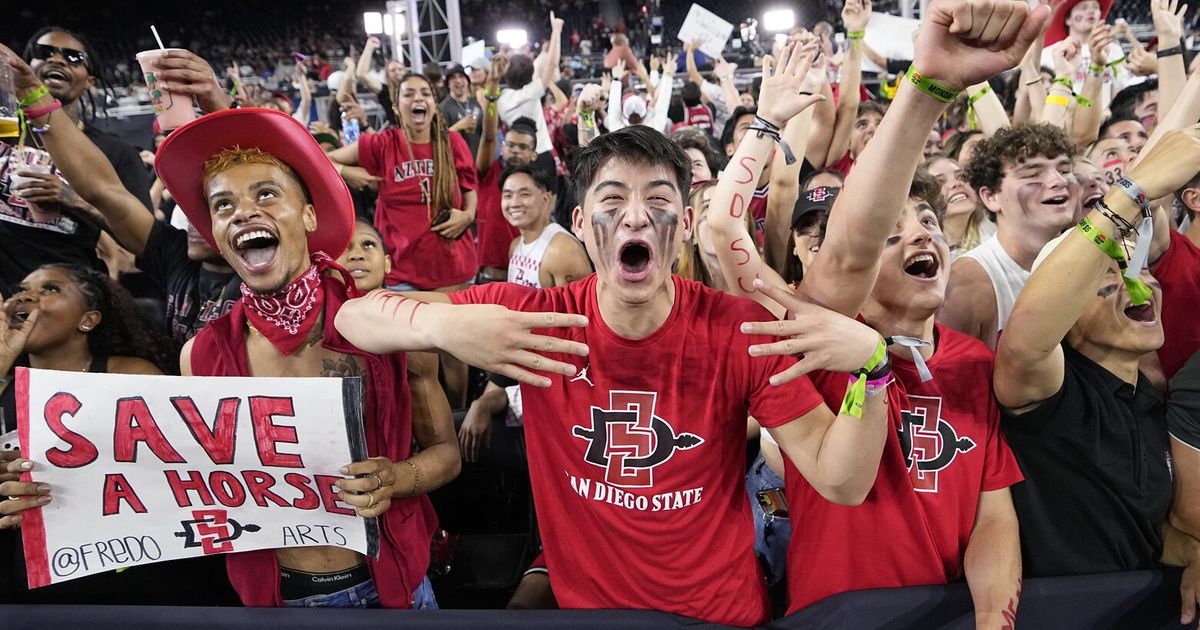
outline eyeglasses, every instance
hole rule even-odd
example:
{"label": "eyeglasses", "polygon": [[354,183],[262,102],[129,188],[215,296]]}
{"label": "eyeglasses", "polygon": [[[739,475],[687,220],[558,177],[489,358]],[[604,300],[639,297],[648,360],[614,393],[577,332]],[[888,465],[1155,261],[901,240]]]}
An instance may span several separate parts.
{"label": "eyeglasses", "polygon": [[49,60],[53,55],[57,54],[65,60],[70,65],[77,66],[86,64],[88,60],[88,56],[86,52],[70,48],[63,48],[42,44],[36,44],[34,47],[34,58],[41,60]]}

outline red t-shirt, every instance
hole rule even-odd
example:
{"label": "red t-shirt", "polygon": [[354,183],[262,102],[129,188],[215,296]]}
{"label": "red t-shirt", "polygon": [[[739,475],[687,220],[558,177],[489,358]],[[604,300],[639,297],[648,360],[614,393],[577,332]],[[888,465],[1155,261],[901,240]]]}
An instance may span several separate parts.
{"label": "red t-shirt", "polygon": [[520,234],[519,230],[511,225],[503,216],[501,205],[501,192],[499,188],[499,177],[502,171],[501,161],[496,159],[480,181],[477,193],[478,201],[476,220],[479,260],[480,266],[492,267],[506,269],[509,261],[509,249],[514,238]]}
{"label": "red t-shirt", "polygon": [[562,329],[551,333],[589,344],[590,356],[570,358],[581,371],[575,378],[553,376],[549,389],[522,387],[530,474],[553,592],[561,608],[654,609],[717,623],[744,626],[766,622],[768,611],[764,583],[754,552],[753,523],[744,484],[747,415],[753,415],[763,426],[776,427],[807,414],[823,402],[809,381],[803,378],[775,388],[767,379],[793,362],[788,357],[751,358],[746,348],[770,339],[739,333],[742,321],[771,321],[770,313],[751,301],[714,291],[698,283],[674,277],[676,300],[667,321],[649,337],[638,340],[623,339],[606,326],[597,307],[597,275],[561,287],[537,290],[508,283],[492,283],[450,295],[455,303],[492,303],[523,311],[551,311],[588,315],[587,328]]}
{"label": "red t-shirt", "polygon": [[765,241],[766,220],[768,208],[768,202],[769,184],[765,184],[760,188],[756,189],[748,205],[748,208],[754,220],[756,242],[761,249]]}
{"label": "red t-shirt", "polygon": [[856,160],[847,151],[840,159],[833,163],[828,165],[827,168],[835,170],[841,173],[843,177],[848,176]]}
{"label": "red t-shirt", "polygon": [[[475,246],[468,233],[453,242],[444,239],[431,230],[431,218],[426,204],[422,199],[422,186],[426,187],[432,195],[433,177],[433,148],[431,143],[413,143],[411,161],[404,134],[393,127],[379,133],[362,136],[359,141],[359,164],[370,173],[381,178],[376,209],[375,224],[391,254],[392,268],[385,281],[390,285],[405,282],[422,289],[431,289],[461,284],[474,277],[478,269]],[[477,182],[474,161],[466,142],[458,133],[451,131],[449,135],[458,181],[459,192],[456,196],[456,207],[462,209],[461,192],[476,190]]]}
{"label": "red t-shirt", "polygon": [[1162,287],[1161,317],[1164,334],[1164,345],[1157,351],[1161,366],[1167,378],[1171,378],[1200,347],[1200,321],[1193,310],[1200,301],[1200,249],[1183,234],[1175,230],[1171,230],[1169,247],[1151,271]]}
{"label": "red t-shirt", "polygon": [[[938,324],[936,353],[926,362],[935,379],[923,384],[912,361],[892,356],[896,381],[889,389],[889,418],[895,431],[889,431],[875,485],[862,505],[851,508],[826,501],[807,483],[790,461],[786,462],[786,487],[793,528],[787,565],[791,613],[829,596],[852,590],[943,584],[959,579],[963,573],[963,556],[973,528],[980,493],[1008,487],[1024,479],[1001,431],[999,413],[992,389],[992,352],[978,340]],[[843,373],[814,372],[813,381],[829,405],[840,405],[849,378]]]}

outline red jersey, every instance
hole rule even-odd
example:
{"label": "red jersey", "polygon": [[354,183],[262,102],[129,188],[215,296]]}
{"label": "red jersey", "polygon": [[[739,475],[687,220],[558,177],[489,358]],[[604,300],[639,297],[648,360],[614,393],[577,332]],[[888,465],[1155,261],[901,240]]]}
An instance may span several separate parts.
{"label": "red jersey", "polygon": [[687,125],[701,130],[708,135],[713,135],[714,127],[713,117],[710,109],[705,105],[701,104],[693,107],[685,107],[684,114],[684,121]]}
{"label": "red jersey", "polygon": [[754,220],[756,242],[760,248],[763,246],[765,237],[767,210],[768,212],[768,202],[769,184],[765,184],[760,188],[756,189],[748,205],[749,211]]}
{"label": "red jersey", "polygon": [[[430,212],[422,195],[432,195],[434,173],[433,148],[431,143],[411,143],[411,159],[407,141],[400,130],[392,128],[376,134],[363,135],[359,141],[359,164],[371,174],[382,178],[379,187],[375,223],[390,253],[392,268],[385,280],[388,285],[405,282],[424,290],[461,284],[473,278],[478,270],[475,246],[469,234],[450,242],[432,231]],[[455,207],[462,210],[461,193],[477,189],[477,176],[472,155],[465,140],[453,130],[449,135],[458,182]]]}
{"label": "red jersey", "polygon": [[1162,287],[1161,316],[1165,342],[1157,353],[1166,378],[1171,378],[1200,347],[1200,323],[1192,310],[1200,300],[1200,249],[1183,234],[1175,230],[1170,230],[1170,246],[1151,271]]}
{"label": "red jersey", "polygon": [[499,177],[503,168],[501,161],[497,158],[479,183],[476,228],[480,266],[492,267],[506,269],[509,261],[509,250],[513,239],[520,234],[519,230],[511,225],[503,216],[501,205],[501,192],[499,188]]}
{"label": "red jersey", "polygon": [[766,622],[768,613],[764,582],[753,550],[754,536],[749,501],[744,488],[746,415],[753,415],[763,426],[776,427],[807,414],[823,402],[809,381],[803,378],[775,388],[767,379],[794,361],[784,357],[751,358],[747,346],[771,340],[739,333],[741,322],[773,320],[768,312],[750,300],[724,294],[676,276],[674,307],[661,328],[642,340],[623,339],[605,325],[597,304],[596,274],[565,286],[538,290],[507,283],[492,283],[450,295],[454,303],[492,303],[523,311],[552,311],[587,315],[588,327],[558,330],[555,334],[590,345],[589,357],[573,357],[579,373],[573,378],[552,375],[550,388],[522,387],[529,467],[552,588],[562,608],[653,609],[718,623],[745,626]]}
{"label": "red jersey", "polygon": [[[923,384],[912,361],[892,356],[896,381],[889,389],[888,414],[894,431],[889,432],[875,484],[862,505],[850,507],[834,504],[821,497],[786,458],[786,487],[793,528],[787,565],[791,613],[834,594],[854,590],[938,584],[959,580],[963,573],[963,555],[972,532],[980,493],[1008,487],[1024,479],[1001,431],[999,413],[992,389],[992,352],[979,340],[937,324],[935,354],[926,362],[935,378]],[[828,404],[839,405],[849,380],[843,373],[815,372],[812,378]]]}

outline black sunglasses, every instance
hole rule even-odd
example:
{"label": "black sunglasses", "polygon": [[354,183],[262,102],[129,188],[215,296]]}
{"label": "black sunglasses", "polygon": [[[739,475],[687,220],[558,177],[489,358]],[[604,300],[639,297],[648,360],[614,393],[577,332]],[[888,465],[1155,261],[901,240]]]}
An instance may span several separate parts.
{"label": "black sunglasses", "polygon": [[36,44],[34,47],[34,58],[42,60],[48,60],[56,53],[59,55],[68,63],[75,66],[86,64],[88,60],[88,56],[86,52],[70,48],[63,48],[42,44]]}

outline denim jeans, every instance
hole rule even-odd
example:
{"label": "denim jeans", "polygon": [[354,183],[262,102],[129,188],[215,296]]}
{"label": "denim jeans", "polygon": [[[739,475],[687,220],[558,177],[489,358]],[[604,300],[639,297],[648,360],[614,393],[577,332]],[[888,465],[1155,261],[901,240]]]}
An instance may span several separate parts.
{"label": "denim jeans", "polygon": [[305,607],[346,608],[381,608],[380,599],[373,579],[330,594],[315,595],[299,599],[283,601],[285,607]]}
{"label": "denim jeans", "polygon": [[[286,607],[364,608],[381,608],[380,600],[373,579],[358,585],[330,594],[312,596],[300,599],[283,601]],[[439,610],[429,577],[425,577],[413,594],[413,609],[422,610]]]}
{"label": "denim jeans", "polygon": [[746,482],[746,486],[755,521],[755,551],[763,568],[768,585],[776,585],[785,575],[787,552],[792,530],[789,519],[765,514],[755,495],[761,490],[772,488],[783,488],[784,482],[766,464],[760,453],[748,470]]}

